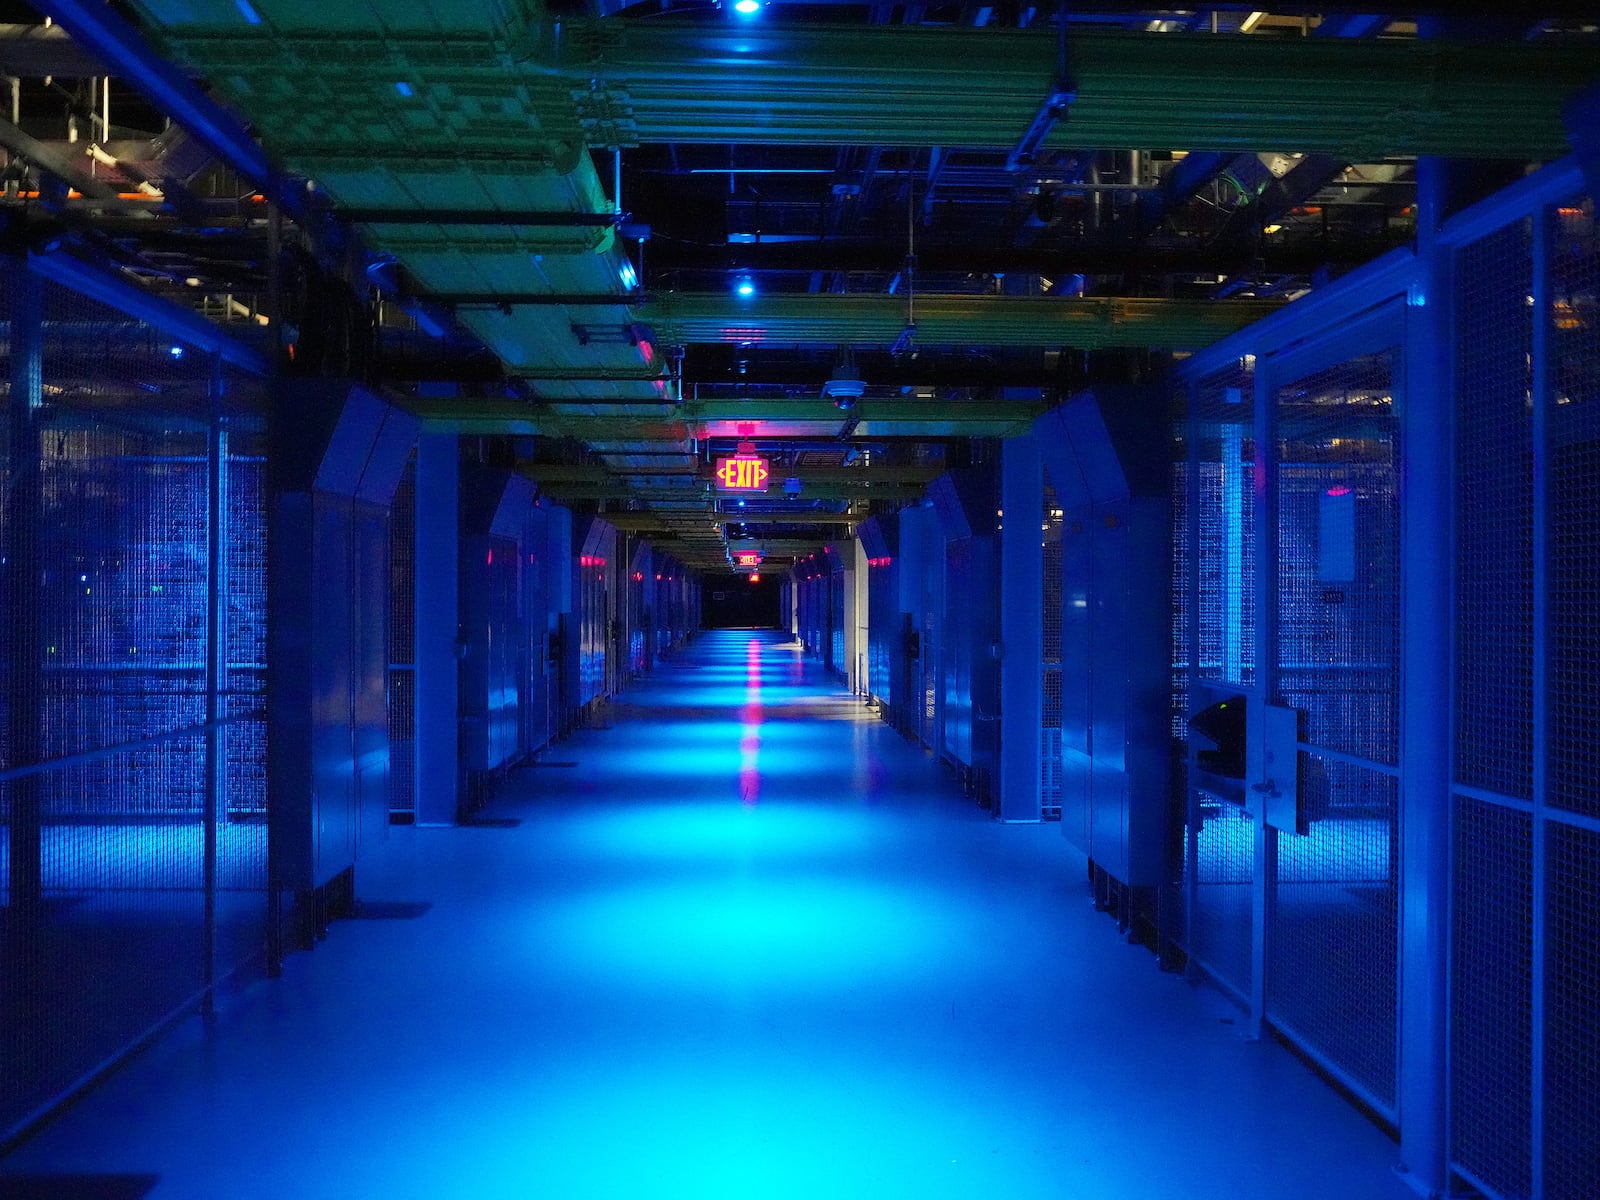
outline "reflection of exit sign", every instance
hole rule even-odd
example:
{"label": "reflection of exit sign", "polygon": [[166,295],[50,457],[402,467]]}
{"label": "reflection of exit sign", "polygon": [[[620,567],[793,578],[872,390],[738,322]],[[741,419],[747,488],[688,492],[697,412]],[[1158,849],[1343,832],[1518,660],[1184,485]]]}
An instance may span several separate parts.
{"label": "reflection of exit sign", "polygon": [[722,491],[766,491],[770,477],[768,459],[758,455],[737,454],[717,460],[714,475]]}

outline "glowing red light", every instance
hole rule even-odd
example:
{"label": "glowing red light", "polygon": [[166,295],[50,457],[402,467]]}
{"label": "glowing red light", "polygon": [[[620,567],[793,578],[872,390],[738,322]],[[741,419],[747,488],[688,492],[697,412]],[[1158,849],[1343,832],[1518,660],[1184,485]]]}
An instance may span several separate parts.
{"label": "glowing red light", "polygon": [[644,576],[643,576],[642,572],[635,572],[633,577],[635,582],[639,582],[643,580]]}
{"label": "glowing red light", "polygon": [[486,560],[486,565],[492,565],[494,560],[494,553],[492,547],[487,551]]}
{"label": "glowing red light", "polygon": [[770,477],[770,471],[767,458],[761,456],[743,453],[717,459],[713,475],[722,491],[766,491]]}
{"label": "glowing red light", "polygon": [[760,581],[760,576],[759,572],[752,572],[750,576],[750,580],[752,583],[756,583]]}
{"label": "glowing red light", "polygon": [[659,572],[655,576],[656,581],[661,581],[662,576]]}
{"label": "glowing red light", "polygon": [[758,553],[754,552],[741,552],[736,556],[738,565],[745,567],[753,567],[758,566],[762,560],[762,556]]}
{"label": "glowing red light", "polygon": [[1345,485],[1336,485],[1327,489],[1327,495],[1334,497],[1345,496],[1351,494],[1351,488]]}

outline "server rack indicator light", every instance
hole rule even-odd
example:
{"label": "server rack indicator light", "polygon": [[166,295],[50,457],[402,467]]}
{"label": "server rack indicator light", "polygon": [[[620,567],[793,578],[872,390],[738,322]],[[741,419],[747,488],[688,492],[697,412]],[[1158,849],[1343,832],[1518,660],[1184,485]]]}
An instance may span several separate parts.
{"label": "server rack indicator light", "polygon": [[718,459],[714,473],[720,490],[734,492],[766,491],[770,477],[769,462],[764,456],[737,454]]}

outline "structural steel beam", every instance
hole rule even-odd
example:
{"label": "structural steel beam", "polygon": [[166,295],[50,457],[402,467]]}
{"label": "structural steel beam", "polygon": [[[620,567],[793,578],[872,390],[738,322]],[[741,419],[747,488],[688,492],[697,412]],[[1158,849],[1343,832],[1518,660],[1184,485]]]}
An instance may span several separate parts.
{"label": "structural steel beam", "polygon": [[142,35],[104,0],[34,0],[34,7],[68,31],[74,41],[105,65],[105,70],[143,95],[160,111],[213,150],[223,160],[281,204],[291,215],[302,216],[306,208],[304,195],[282,187],[283,179],[245,125],[154,51]]}
{"label": "structural steel beam", "polygon": [[34,164],[85,196],[94,199],[115,199],[117,189],[93,177],[89,168],[91,162],[82,146],[75,148],[66,143],[46,143],[35,138],[8,120],[0,119],[0,146]]}
{"label": "structural steel beam", "polygon": [[[918,233],[917,271],[974,274],[1025,272],[1060,277],[1081,274],[1230,273],[1251,260],[1233,246],[1176,247],[1102,243],[1063,247],[959,243],[927,244]],[[662,240],[651,245],[650,263],[653,273],[680,270],[733,271],[840,271],[896,273],[904,268],[905,246],[881,239],[820,238],[808,241],[713,244]],[[1340,240],[1278,246],[1270,244],[1259,247],[1261,269],[1273,274],[1306,274],[1325,264],[1355,264],[1367,261],[1390,246]],[[1167,176],[1178,181],[1170,188],[1143,193],[1136,214],[1142,231],[1154,230],[1168,213],[1205,182],[1181,178],[1182,164]],[[1219,155],[1218,172],[1237,156]],[[1190,154],[1184,161],[1208,159],[1210,155]]]}
{"label": "structural steel beam", "polygon": [[852,418],[877,424],[994,424],[1032,421],[1046,406],[1035,401],[951,401],[908,399],[863,399],[850,414],[840,412],[831,401],[738,399],[701,401],[686,405],[683,414],[675,417],[642,417],[632,414],[568,414],[547,412],[524,401],[489,398],[411,398],[404,406],[425,421],[438,424],[500,425],[511,431],[562,433],[570,429],[583,429],[601,441],[684,441],[700,423],[819,422],[841,423]]}
{"label": "structural steel beam", "polygon": [[[1196,300],[918,295],[915,302],[915,339],[918,345],[994,345],[1092,349],[1123,347],[1186,349],[1209,345],[1282,307],[1281,301],[1246,300],[1219,302]],[[637,310],[663,341],[679,343],[730,342],[895,344],[907,326],[907,301],[890,295],[780,294],[743,298],[717,293],[668,294]]]}

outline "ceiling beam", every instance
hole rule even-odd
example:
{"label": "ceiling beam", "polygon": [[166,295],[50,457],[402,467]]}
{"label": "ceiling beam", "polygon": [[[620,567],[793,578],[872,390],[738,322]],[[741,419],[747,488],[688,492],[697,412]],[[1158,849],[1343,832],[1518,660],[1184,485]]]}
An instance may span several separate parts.
{"label": "ceiling beam", "polygon": [[[1013,246],[972,242],[928,244],[919,236],[917,247],[917,271],[969,274],[1027,273],[1056,278],[1079,274],[1136,274],[1229,273],[1252,260],[1233,246],[1157,247],[1127,243],[1059,246]],[[893,273],[904,268],[904,246],[884,240],[821,238],[809,241],[714,244],[664,240],[651,244],[650,267],[655,278],[673,271],[839,271]],[[1259,248],[1261,266],[1270,273],[1305,274],[1327,263],[1349,265],[1365,262],[1390,247],[1386,244],[1365,244],[1341,240]],[[1180,181],[1170,193],[1152,191],[1138,209],[1141,228],[1156,229],[1163,215],[1201,184]],[[1236,156],[1220,156],[1219,171]],[[1185,162],[1210,156],[1190,154]],[[1167,177],[1178,177],[1182,164]]]}
{"label": "ceiling beam", "polygon": [[[305,62],[332,61],[327,32],[167,24],[163,42],[247,106],[281,154],[313,175],[356,152],[369,163],[445,154],[464,162],[481,153],[527,157],[527,125],[490,106],[468,123],[402,121],[398,110],[423,111],[463,94],[522,95],[527,115],[551,136],[577,135],[594,147],[654,143],[1011,147],[1033,118],[1059,55],[1055,30],[939,26],[768,25],[756,34],[723,21],[675,22],[564,17],[561,36],[530,36],[520,59],[497,53],[486,36],[421,28],[338,32],[339,71],[305,71]],[[1391,153],[1528,160],[1566,153],[1560,106],[1598,75],[1592,40],[1475,44],[1432,39],[1305,38],[1136,32],[1075,28],[1070,52],[1077,98],[1046,144],[1058,149],[1149,147],[1245,152],[1270,147],[1373,161]],[[44,9],[108,7],[87,0],[43,0]],[[411,97],[395,94],[394,79],[407,79]],[[346,135],[329,125],[329,113],[341,113]]]}
{"label": "ceiling beam", "polygon": [[1118,347],[1185,349],[1207,346],[1282,307],[1279,300],[1208,301],[1143,298],[917,295],[914,310],[904,298],[890,295],[786,293],[741,297],[719,293],[671,293],[636,310],[663,341],[676,343],[897,344],[914,314],[916,346],[996,346],[1095,349]]}
{"label": "ceiling beam", "polygon": [[434,428],[478,432],[569,434],[595,440],[683,442],[706,424],[772,421],[844,423],[848,418],[877,426],[945,424],[1016,425],[1026,423],[1044,411],[1045,404],[1035,401],[950,401],[898,398],[891,400],[864,398],[850,414],[841,413],[830,400],[703,400],[686,405],[680,416],[664,418],[605,413],[581,415],[551,413],[525,401],[496,398],[411,398],[401,403]]}

